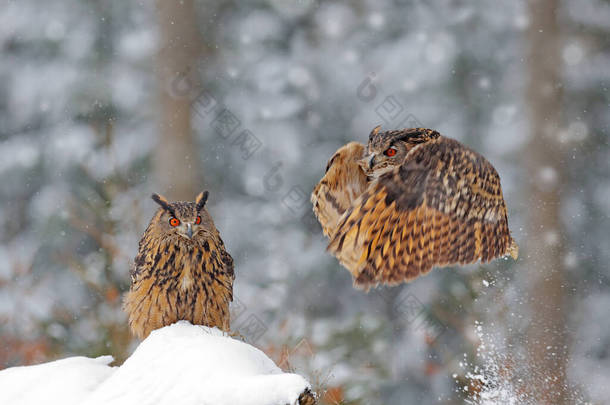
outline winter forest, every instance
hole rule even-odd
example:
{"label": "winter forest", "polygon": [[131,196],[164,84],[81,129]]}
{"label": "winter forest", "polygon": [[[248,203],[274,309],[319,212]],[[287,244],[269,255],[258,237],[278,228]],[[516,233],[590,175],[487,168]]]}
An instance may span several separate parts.
{"label": "winter forest", "polygon": [[[490,404],[610,404],[610,91],[610,1],[602,0],[425,1],[421,0],[134,0],[0,0],[0,370],[78,356],[114,356],[114,365],[121,365],[140,344],[131,336],[122,304],[140,239],[158,206],[149,196],[159,192],[173,201],[191,201],[202,190],[210,191],[207,207],[235,263],[234,301],[231,305],[231,329],[271,359],[281,370],[305,377],[321,405]],[[500,173],[511,233],[521,249],[519,258],[438,269],[409,283],[364,291],[353,288],[352,276],[326,249],[328,242],[312,211],[310,195],[334,152],[349,141],[365,142],[377,124],[385,130],[418,127],[433,128],[483,154]]]}

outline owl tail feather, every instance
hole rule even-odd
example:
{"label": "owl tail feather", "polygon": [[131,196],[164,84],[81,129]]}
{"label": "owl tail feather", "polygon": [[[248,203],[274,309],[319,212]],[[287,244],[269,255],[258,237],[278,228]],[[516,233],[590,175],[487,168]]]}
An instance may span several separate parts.
{"label": "owl tail feather", "polygon": [[513,240],[512,238],[510,247],[508,249],[508,253],[515,261],[518,259],[519,255],[519,248],[517,244],[514,239]]}

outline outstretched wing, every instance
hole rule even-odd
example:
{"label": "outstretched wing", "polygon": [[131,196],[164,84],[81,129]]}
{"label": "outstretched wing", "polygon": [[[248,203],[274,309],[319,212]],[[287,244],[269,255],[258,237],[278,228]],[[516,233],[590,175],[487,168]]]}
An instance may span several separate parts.
{"label": "outstretched wing", "polygon": [[442,137],[411,149],[401,166],[374,181],[341,220],[328,248],[354,276],[356,286],[368,288],[379,283],[396,284],[409,281],[437,266],[472,263],[479,260],[486,262],[509,253],[516,257],[517,247],[509,233],[506,209],[497,172],[485,158],[452,139]]}
{"label": "outstretched wing", "polygon": [[328,163],[325,175],[314,189],[311,196],[314,212],[320,223],[326,236],[331,237],[337,228],[340,219],[348,209],[352,207],[354,200],[364,192],[368,185],[367,177],[357,162],[363,158],[365,145],[355,142],[351,142],[338,150]]}

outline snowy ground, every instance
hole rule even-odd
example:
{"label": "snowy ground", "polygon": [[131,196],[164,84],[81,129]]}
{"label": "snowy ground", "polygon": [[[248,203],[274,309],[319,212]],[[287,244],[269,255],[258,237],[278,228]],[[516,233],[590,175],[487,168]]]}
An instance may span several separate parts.
{"label": "snowy ground", "polygon": [[310,387],[309,383],[299,375],[284,373],[260,350],[227,336],[218,330],[181,322],[154,332],[140,345],[131,357],[120,367],[109,367],[113,359],[109,356],[93,359],[78,357],[35,366],[11,368],[0,372],[0,405],[27,405],[31,404],[64,405],[128,404],[183,405],[279,405],[296,404],[300,394]]}

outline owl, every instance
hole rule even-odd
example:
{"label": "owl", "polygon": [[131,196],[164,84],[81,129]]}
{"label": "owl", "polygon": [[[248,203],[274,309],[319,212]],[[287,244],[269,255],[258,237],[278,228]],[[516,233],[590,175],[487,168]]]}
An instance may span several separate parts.
{"label": "owl", "polygon": [[326,236],[330,239],[328,250],[351,272],[356,287],[368,289],[379,284],[394,285],[410,281],[436,267],[489,261],[508,254],[517,259],[519,249],[509,233],[506,208],[501,189],[499,176],[494,168],[484,157],[454,140],[443,136],[433,130],[421,128],[383,131],[377,126],[370,134],[367,146],[354,142],[341,147],[328,162],[325,175],[312,192],[313,208]]}
{"label": "owl", "polygon": [[187,320],[194,324],[216,327],[229,332],[230,322],[229,305],[233,298],[234,265],[232,257],[227,251],[210,215],[205,208],[208,197],[208,191],[199,194],[193,202],[170,202],[162,196],[155,194],[151,197],[160,207],[152,219],[139,243],[139,249],[131,275],[131,287],[124,300],[124,309],[128,314],[130,328],[133,334],[141,339],[147,337],[151,331],[174,323],[180,320]]}

